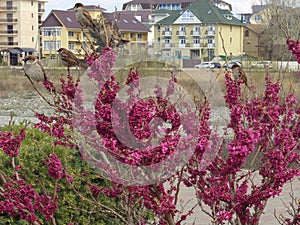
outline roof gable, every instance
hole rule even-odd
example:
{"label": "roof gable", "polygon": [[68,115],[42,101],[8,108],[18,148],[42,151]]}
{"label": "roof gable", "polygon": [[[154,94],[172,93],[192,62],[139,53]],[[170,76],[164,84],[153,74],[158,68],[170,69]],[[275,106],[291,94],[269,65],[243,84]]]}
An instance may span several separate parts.
{"label": "roof gable", "polygon": [[[158,22],[161,24],[170,24],[179,23],[179,20],[182,24],[182,18],[183,20],[182,14],[186,12],[188,10],[198,19],[200,23],[209,23],[228,24],[233,25],[244,26],[244,25],[239,19],[235,18],[229,10],[226,10],[218,8],[218,7],[206,0],[197,0],[196,2],[192,3],[186,8],[180,11],[169,11],[170,15],[170,16]],[[185,23],[187,24],[192,23],[196,23],[187,21]]]}
{"label": "roof gable", "polygon": [[178,13],[181,15],[174,21],[174,24],[185,24],[187,23],[192,24],[196,23],[197,24],[201,23],[201,22],[198,17],[194,15],[192,11],[189,9],[185,9],[187,10],[182,11],[182,13]]}
{"label": "roof gable", "polygon": [[42,24],[41,27],[60,27],[64,26],[62,24],[52,12],[51,12]]}
{"label": "roof gable", "polygon": [[79,23],[76,18],[75,13],[72,9],[72,11],[66,10],[68,11],[58,10],[53,10],[53,12],[57,17],[63,24],[66,28],[71,29],[81,29],[82,27]]}

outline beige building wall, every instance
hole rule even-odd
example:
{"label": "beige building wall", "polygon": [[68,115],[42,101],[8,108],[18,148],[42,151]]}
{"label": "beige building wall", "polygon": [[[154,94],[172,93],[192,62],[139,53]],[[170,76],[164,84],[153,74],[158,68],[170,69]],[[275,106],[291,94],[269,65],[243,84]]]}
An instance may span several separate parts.
{"label": "beige building wall", "polygon": [[[226,53],[228,57],[233,56],[242,56],[243,52],[243,41],[244,37],[243,28],[242,26],[229,25],[225,24],[219,24],[221,25],[217,25],[216,29],[215,50],[215,55],[226,55]],[[224,49],[223,46],[223,39],[224,41]],[[225,52],[224,50],[225,47]]]}
{"label": "beige building wall", "polygon": [[39,45],[39,26],[44,18],[45,4],[48,1],[42,0],[15,0],[11,1],[0,1],[0,49],[11,48],[15,47],[26,48],[31,48],[38,49]]}

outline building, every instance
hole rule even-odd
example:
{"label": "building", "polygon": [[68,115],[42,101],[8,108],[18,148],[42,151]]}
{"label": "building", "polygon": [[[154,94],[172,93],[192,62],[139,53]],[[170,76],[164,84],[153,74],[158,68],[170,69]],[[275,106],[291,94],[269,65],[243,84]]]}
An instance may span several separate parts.
{"label": "building", "polygon": [[252,5],[252,13],[240,14],[242,19],[246,24],[244,32],[245,39],[244,42],[244,52],[252,56],[267,60],[290,60],[290,53],[287,48],[285,41],[287,35],[297,40],[299,34],[300,24],[299,26],[300,9],[293,5],[286,3],[288,4],[277,5],[279,6],[273,4],[269,5]]}
{"label": "building", "polygon": [[[187,7],[181,10],[167,11],[163,11],[167,16],[154,24],[154,35],[155,37],[154,48],[159,57],[166,58],[171,57],[187,59],[203,60],[207,61],[212,59],[216,56],[223,56],[227,54],[228,57],[238,56],[243,53],[243,30],[244,24],[234,17],[229,9],[222,9],[206,0],[197,0],[196,2],[192,3]],[[223,47],[225,47],[226,51],[225,53]]]}
{"label": "building", "polygon": [[8,64],[14,65],[18,64],[19,60],[18,55],[22,53],[31,53],[39,50],[40,43],[39,34],[39,26],[41,25],[44,18],[45,4],[49,0],[11,0],[9,1],[0,1],[0,48],[1,54],[4,59],[6,58]]}
{"label": "building", "polygon": [[[129,40],[130,42],[122,47],[127,53],[128,54],[132,56],[136,55],[140,55],[137,53],[145,52],[148,46],[148,36],[151,31],[149,28],[142,23],[142,17],[140,16],[136,16],[135,14],[121,11],[117,12],[118,18],[118,24],[119,30],[122,36],[125,40]],[[104,13],[104,14],[110,21],[114,21],[115,13]]]}
{"label": "building", "polygon": [[[192,3],[198,1],[196,0],[154,0],[156,1],[150,0],[133,0],[123,4],[122,10],[125,11],[145,11],[166,10],[179,10],[183,9],[187,7]],[[211,3],[219,7],[219,8],[228,10],[232,11],[232,9],[231,5],[224,1],[220,0],[207,0]]]}
{"label": "building", "polygon": [[247,55],[255,58],[259,58],[261,55],[260,50],[261,52],[260,45],[260,40],[262,33],[263,35],[264,28],[262,25],[258,24],[247,24],[247,25],[244,30],[244,42],[243,47],[244,45],[244,51]]}
{"label": "building", "polygon": [[75,12],[70,10],[52,10],[43,23],[41,27],[42,39],[42,53],[43,57],[52,59],[56,58],[57,50],[62,47],[66,48],[70,50],[79,57],[85,53],[81,50],[81,46],[84,42],[84,36],[81,25],[78,22],[75,16]]}
{"label": "building", "polygon": [[[52,10],[45,20],[41,27],[42,32],[43,54],[44,57],[56,58],[56,52],[59,48],[63,47],[70,50],[80,58],[84,57],[85,52],[81,48],[87,48],[87,38],[85,35],[89,31],[82,32],[82,28],[77,20],[73,8],[68,10]],[[96,20],[100,16],[100,9],[106,17],[111,21],[117,20],[119,30],[124,39],[131,41],[122,47],[127,53],[133,55],[137,52],[140,52],[147,48],[148,32],[152,32],[147,27],[142,24],[141,17],[129,13],[117,12],[109,13],[98,6],[84,6],[89,11],[92,18]]]}

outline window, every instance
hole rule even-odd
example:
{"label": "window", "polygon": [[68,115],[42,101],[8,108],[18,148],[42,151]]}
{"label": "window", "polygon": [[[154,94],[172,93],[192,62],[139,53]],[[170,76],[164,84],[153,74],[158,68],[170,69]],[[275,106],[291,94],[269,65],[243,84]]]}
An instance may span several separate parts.
{"label": "window", "polygon": [[142,38],[142,34],[137,34],[137,37],[140,41]]}
{"label": "window", "polygon": [[260,20],[260,16],[259,15],[255,15],[254,18],[255,22],[256,21]]}
{"label": "window", "polygon": [[7,25],[7,33],[13,33],[13,25]]}
{"label": "window", "polygon": [[61,36],[61,29],[57,30],[56,31],[56,36]]}
{"label": "window", "polygon": [[185,21],[193,21],[194,19],[194,15],[188,8],[186,11],[185,10],[183,14],[182,12],[182,20]]}
{"label": "window", "polygon": [[180,38],[179,40],[179,44],[185,44],[186,43],[186,39],[184,38]]}
{"label": "window", "polygon": [[160,44],[161,39],[159,38],[157,40],[159,46]]}
{"label": "window", "polygon": [[44,28],[44,36],[61,36],[61,29],[46,28],[45,30]]}
{"label": "window", "polygon": [[43,50],[59,50],[57,49],[61,48],[61,41],[44,41]]}
{"label": "window", "polygon": [[232,32],[232,28],[233,28],[231,24],[230,26],[230,32]]}
{"label": "window", "polygon": [[6,5],[7,10],[9,10],[13,9],[13,2],[12,1],[8,1],[7,0]]}
{"label": "window", "polygon": [[32,37],[32,42],[34,42],[34,37]]}
{"label": "window", "polygon": [[159,24],[157,28],[158,30],[159,33],[161,28]]}
{"label": "window", "polygon": [[208,25],[208,31],[214,31],[215,29],[216,28],[212,25]]}
{"label": "window", "polygon": [[232,37],[230,37],[230,42],[229,40],[231,46],[232,44]]}
{"label": "window", "polygon": [[131,40],[133,37],[134,39],[134,34],[132,32],[130,35]]}
{"label": "window", "polygon": [[31,0],[31,6],[33,6],[33,0]]}
{"label": "window", "polygon": [[186,28],[185,25],[181,25],[179,29],[181,32],[185,32]]}
{"label": "window", "polygon": [[70,31],[68,33],[69,38],[70,37],[74,37],[74,32]]}
{"label": "window", "polygon": [[75,47],[74,43],[68,43],[68,49],[70,50],[74,50],[75,48]]}
{"label": "window", "polygon": [[209,38],[208,40],[208,44],[213,44],[214,43],[214,39],[213,38]]}
{"label": "window", "polygon": [[192,59],[199,59],[200,55],[200,51],[198,50],[191,50],[190,53]]}
{"label": "window", "polygon": [[31,12],[31,17],[34,18],[34,14],[32,13]]}
{"label": "window", "polygon": [[175,53],[175,57],[180,58],[181,58],[181,54],[182,54],[180,50],[176,50]]}
{"label": "window", "polygon": [[166,26],[165,29],[166,33],[167,32],[171,31],[171,27],[170,26]]}
{"label": "window", "polygon": [[165,44],[170,44],[171,42],[171,37],[166,37],[165,40]]}
{"label": "window", "polygon": [[171,9],[174,10],[180,10],[180,5],[178,4],[172,4],[172,5]]}
{"label": "window", "polygon": [[32,30],[34,30],[34,26],[32,24]]}
{"label": "window", "polygon": [[7,22],[13,22],[13,14],[12,13],[8,13],[7,16]]}
{"label": "window", "polygon": [[9,45],[14,45],[13,41],[14,43],[14,41],[13,37],[9,37],[7,38],[8,44]]}
{"label": "window", "polygon": [[196,32],[200,32],[200,25],[196,25],[194,28],[195,33]]}
{"label": "window", "polygon": [[200,42],[200,38],[198,37],[194,37],[193,40],[193,44],[199,44]]}
{"label": "window", "polygon": [[246,30],[245,33],[245,37],[249,37],[249,30]]}

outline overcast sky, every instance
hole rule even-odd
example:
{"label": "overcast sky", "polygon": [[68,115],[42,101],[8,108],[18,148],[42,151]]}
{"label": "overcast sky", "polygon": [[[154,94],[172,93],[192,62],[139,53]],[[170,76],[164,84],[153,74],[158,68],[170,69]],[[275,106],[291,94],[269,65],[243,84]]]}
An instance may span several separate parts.
{"label": "overcast sky", "polygon": [[[84,4],[85,5],[99,5],[103,8],[107,9],[109,11],[113,11],[115,6],[117,6],[118,10],[121,10],[122,8],[123,3],[131,1],[129,0],[101,0],[103,1],[95,0],[81,0],[83,1],[73,0],[62,1],[52,0],[48,0],[48,3],[46,3],[46,17],[52,9],[66,9],[71,8],[76,4],[74,3],[80,2]],[[258,0],[225,0],[223,1],[227,2],[232,5],[234,13],[238,13],[251,12],[251,5],[255,4],[257,2],[261,2]]]}

